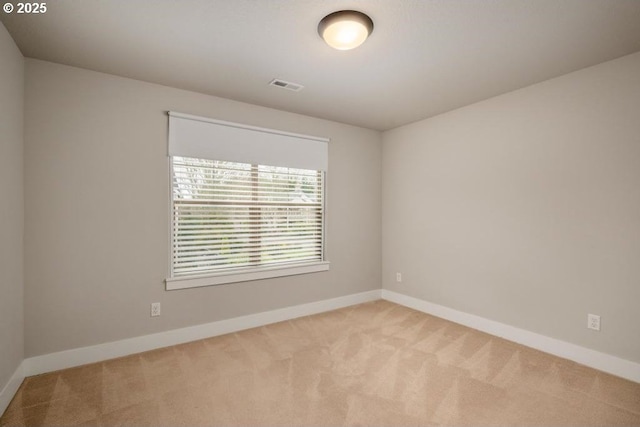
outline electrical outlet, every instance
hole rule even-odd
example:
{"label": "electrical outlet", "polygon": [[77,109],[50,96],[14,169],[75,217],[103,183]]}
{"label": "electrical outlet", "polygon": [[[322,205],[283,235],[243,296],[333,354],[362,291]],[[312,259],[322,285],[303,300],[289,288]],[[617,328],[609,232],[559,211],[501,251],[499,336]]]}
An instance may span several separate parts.
{"label": "electrical outlet", "polygon": [[161,304],[158,302],[151,304],[151,317],[155,317],[160,316],[161,312]]}
{"label": "electrical outlet", "polygon": [[588,328],[596,331],[600,331],[600,316],[598,315],[592,314],[588,314],[588,319],[587,326]]}
{"label": "electrical outlet", "polygon": [[402,282],[402,273],[398,272],[396,274],[396,280],[398,283]]}

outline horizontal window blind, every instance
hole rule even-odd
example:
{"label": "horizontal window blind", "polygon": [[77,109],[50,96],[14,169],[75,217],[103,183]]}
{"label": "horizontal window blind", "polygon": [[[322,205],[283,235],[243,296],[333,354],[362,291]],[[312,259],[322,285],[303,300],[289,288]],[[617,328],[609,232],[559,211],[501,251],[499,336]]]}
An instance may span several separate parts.
{"label": "horizontal window blind", "polygon": [[323,260],[324,194],[324,174],[322,170],[302,169],[178,156],[172,156],[171,160],[172,174],[172,277],[183,277],[253,267],[317,261]]}

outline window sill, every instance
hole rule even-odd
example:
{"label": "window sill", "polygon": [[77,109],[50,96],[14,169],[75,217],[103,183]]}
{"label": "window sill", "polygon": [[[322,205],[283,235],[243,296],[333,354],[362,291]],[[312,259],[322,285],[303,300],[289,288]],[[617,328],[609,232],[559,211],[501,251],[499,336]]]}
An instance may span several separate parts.
{"label": "window sill", "polygon": [[166,279],[166,290],[174,290],[208,286],[212,286],[238,282],[257,280],[296,275],[326,271],[330,270],[328,261],[310,263],[283,265],[267,267],[263,267],[240,270],[214,273],[204,276],[172,278]]}

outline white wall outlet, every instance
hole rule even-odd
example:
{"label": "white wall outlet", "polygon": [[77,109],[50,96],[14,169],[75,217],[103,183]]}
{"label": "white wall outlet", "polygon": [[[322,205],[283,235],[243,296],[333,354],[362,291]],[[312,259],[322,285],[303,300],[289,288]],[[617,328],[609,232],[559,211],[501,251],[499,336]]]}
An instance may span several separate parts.
{"label": "white wall outlet", "polygon": [[598,315],[592,314],[588,314],[588,319],[587,326],[588,328],[593,330],[600,331],[600,316]]}
{"label": "white wall outlet", "polygon": [[161,306],[160,302],[156,302],[151,304],[151,317],[155,317],[160,316],[161,312]]}
{"label": "white wall outlet", "polygon": [[402,283],[402,273],[398,272],[396,274],[396,282],[400,283],[401,281]]}

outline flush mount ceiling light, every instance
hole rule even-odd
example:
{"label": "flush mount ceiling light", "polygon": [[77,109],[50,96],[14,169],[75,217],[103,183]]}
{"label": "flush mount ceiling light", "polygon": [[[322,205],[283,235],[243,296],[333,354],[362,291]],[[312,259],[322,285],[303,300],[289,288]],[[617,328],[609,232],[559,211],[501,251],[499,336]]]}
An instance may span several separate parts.
{"label": "flush mount ceiling light", "polygon": [[345,10],[332,13],[324,17],[320,22],[318,26],[318,32],[328,45],[339,50],[349,50],[357,47],[363,43],[371,33],[374,27],[373,22],[368,16],[360,12],[351,10]]}

